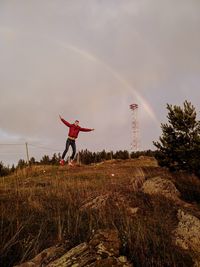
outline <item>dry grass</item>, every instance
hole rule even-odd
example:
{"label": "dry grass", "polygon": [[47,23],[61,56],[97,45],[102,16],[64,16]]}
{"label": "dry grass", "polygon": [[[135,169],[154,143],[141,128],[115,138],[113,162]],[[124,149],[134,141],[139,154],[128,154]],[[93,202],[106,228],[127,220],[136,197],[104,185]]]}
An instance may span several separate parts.
{"label": "dry grass", "polygon": [[[113,161],[91,166],[77,166],[73,168],[52,166],[34,166],[22,170],[0,180],[0,200],[1,205],[0,224],[0,266],[5,267],[13,266],[14,263],[21,262],[33,257],[43,249],[64,240],[70,240],[72,246],[88,239],[95,230],[102,228],[118,228],[123,245],[122,253],[127,255],[135,266],[170,266],[192,266],[192,262],[189,256],[174,246],[170,233],[177,224],[176,216],[177,208],[175,204],[164,198],[151,197],[139,191],[144,180],[162,173],[162,171],[153,160],[143,158],[143,165],[141,160]],[[108,196],[99,208],[94,207],[83,209],[84,205],[101,195]],[[133,211],[139,206],[137,216]]]}

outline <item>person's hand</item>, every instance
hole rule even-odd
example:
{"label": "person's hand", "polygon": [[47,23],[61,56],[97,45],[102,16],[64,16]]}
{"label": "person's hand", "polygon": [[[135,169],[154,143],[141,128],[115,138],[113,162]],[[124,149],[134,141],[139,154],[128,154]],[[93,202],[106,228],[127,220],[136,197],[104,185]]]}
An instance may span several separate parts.
{"label": "person's hand", "polygon": [[92,131],[96,130],[94,129],[94,128],[90,130]]}
{"label": "person's hand", "polygon": [[61,115],[59,115],[59,118],[62,119]]}

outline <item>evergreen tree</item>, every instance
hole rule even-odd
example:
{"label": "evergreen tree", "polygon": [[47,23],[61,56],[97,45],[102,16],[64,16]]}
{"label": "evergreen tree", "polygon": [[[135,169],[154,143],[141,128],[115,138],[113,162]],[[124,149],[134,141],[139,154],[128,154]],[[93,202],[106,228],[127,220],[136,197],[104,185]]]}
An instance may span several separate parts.
{"label": "evergreen tree", "polygon": [[11,173],[15,171],[15,167],[13,163],[11,168],[11,170],[10,168]]}
{"label": "evergreen tree", "polygon": [[101,151],[100,154],[100,160],[102,161],[106,160],[106,156],[107,156],[105,149]]}
{"label": "evergreen tree", "polygon": [[129,152],[126,150],[122,151],[121,149],[120,151],[116,151],[113,156],[114,159],[124,159],[124,160],[129,158]]}
{"label": "evergreen tree", "polygon": [[26,165],[27,167],[27,164],[25,160],[21,159],[18,161],[17,168],[21,169],[25,167]]}
{"label": "evergreen tree", "polygon": [[9,174],[9,168],[5,166],[4,165],[1,161],[0,163],[0,176],[5,176]]}
{"label": "evergreen tree", "polygon": [[50,159],[48,155],[44,155],[40,161],[41,164],[47,165],[51,163]]}
{"label": "evergreen tree", "polygon": [[59,163],[59,158],[56,153],[54,153],[51,160],[51,164],[55,165]]}
{"label": "evergreen tree", "polygon": [[184,170],[196,173],[196,174],[200,175],[199,168],[200,170],[200,162],[199,158],[200,148],[200,123],[197,119],[197,115],[194,106],[190,102],[184,101],[183,108],[179,106],[174,106],[167,104],[168,116],[168,123],[162,124],[161,123],[162,135],[157,142],[153,142],[158,149],[158,153],[156,153],[156,157],[160,165],[168,167],[171,170]]}
{"label": "evergreen tree", "polygon": [[34,165],[36,162],[35,158],[33,157],[31,157],[29,163],[32,165]]}

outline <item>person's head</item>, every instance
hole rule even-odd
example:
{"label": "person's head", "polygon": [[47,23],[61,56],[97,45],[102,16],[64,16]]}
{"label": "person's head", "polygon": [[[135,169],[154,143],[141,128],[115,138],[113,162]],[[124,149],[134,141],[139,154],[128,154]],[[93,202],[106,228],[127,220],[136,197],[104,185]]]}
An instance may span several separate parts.
{"label": "person's head", "polygon": [[77,119],[74,124],[77,126],[79,125],[79,121]]}

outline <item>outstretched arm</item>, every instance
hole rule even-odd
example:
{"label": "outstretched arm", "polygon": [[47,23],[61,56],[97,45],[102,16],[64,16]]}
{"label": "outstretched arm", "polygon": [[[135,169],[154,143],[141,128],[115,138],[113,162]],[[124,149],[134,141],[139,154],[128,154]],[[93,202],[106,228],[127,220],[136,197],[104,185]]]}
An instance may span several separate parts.
{"label": "outstretched arm", "polygon": [[93,131],[94,131],[94,129],[86,128],[82,128],[81,126],[80,129],[79,127],[80,131],[86,132]]}
{"label": "outstretched arm", "polygon": [[67,126],[70,127],[72,125],[70,123],[65,120],[59,115],[60,120]]}

